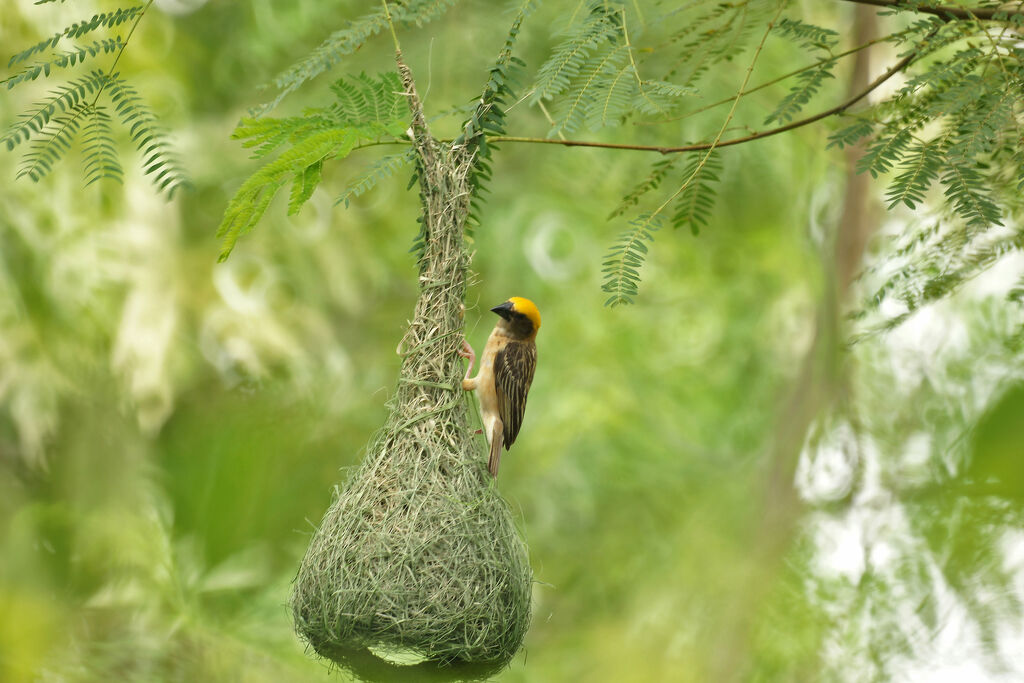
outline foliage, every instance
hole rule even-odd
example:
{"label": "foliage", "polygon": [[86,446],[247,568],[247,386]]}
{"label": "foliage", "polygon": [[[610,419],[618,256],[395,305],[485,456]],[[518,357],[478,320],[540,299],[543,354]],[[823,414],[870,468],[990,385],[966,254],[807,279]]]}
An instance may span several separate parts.
{"label": "foliage", "polygon": [[[263,215],[278,190],[290,180],[292,184],[287,213],[294,216],[310,198],[321,181],[324,161],[346,158],[356,147],[364,144],[399,139],[405,132],[407,116],[406,105],[397,73],[387,73],[376,79],[363,74],[352,80],[339,79],[331,86],[336,100],[328,107],[307,111],[304,116],[283,118],[244,118],[231,136],[244,141],[243,145],[254,149],[253,158],[262,159],[284,145],[286,149],[245,181],[228,204],[217,235],[223,238],[220,260],[226,259],[240,236],[250,231]],[[360,180],[360,185],[374,182],[372,175]]]}
{"label": "foliage", "polygon": [[515,88],[518,84],[525,62],[513,55],[513,50],[524,20],[533,9],[533,0],[526,0],[519,9],[507,33],[503,47],[494,63],[489,70],[487,80],[473,113],[462,125],[462,134],[454,141],[454,146],[467,145],[475,157],[468,181],[472,194],[469,210],[466,220],[466,236],[472,240],[473,230],[480,225],[481,204],[487,183],[492,177],[492,157],[495,145],[488,143],[487,136],[500,136],[506,133],[506,109],[516,98]]}
{"label": "foliage", "polygon": [[[996,14],[991,22],[918,14],[913,2],[893,9],[912,18],[909,26],[888,36],[911,62],[907,83],[888,99],[855,114],[853,121],[831,134],[829,146],[843,148],[866,138],[870,142],[859,167],[877,177],[895,170],[886,191],[890,209],[900,205],[917,209],[938,184],[950,219],[964,222],[976,237],[1015,207],[1013,186],[1024,183],[1024,162],[1018,148],[1022,49],[1015,43],[1020,13]],[[766,0],[714,4],[695,2],[643,12],[635,3],[601,0],[582,0],[555,23],[557,40],[538,68],[528,94],[530,104],[552,103],[549,137],[619,126],[629,118],[648,125],[671,122],[682,104],[707,85],[712,70],[746,52],[757,29],[779,5]],[[22,115],[3,138],[9,150],[33,138],[18,175],[38,179],[46,175],[80,135],[89,135],[84,147],[86,183],[124,175],[112,144],[111,115],[98,101],[104,91],[144,157],[143,168],[170,194],[183,180],[148,108],[119,74],[94,70],[58,89],[36,109]],[[251,177],[229,205],[218,233],[225,239],[222,260],[239,236],[253,229],[279,187],[294,179],[288,211],[294,215],[320,182],[323,160],[343,158],[363,142],[385,142],[379,131],[339,131],[357,124],[366,112],[335,110],[333,123],[289,117],[259,129],[251,118],[242,122],[235,137],[250,135],[273,147],[274,134],[304,144]],[[821,94],[842,59],[857,50],[837,52],[839,33],[801,18],[785,16],[771,26],[771,34],[810,56],[814,62],[775,80],[794,82],[774,108],[762,117],[765,124],[799,125],[804,109]],[[149,5],[117,9],[76,23],[14,55],[8,66],[25,65],[5,80],[9,88],[107,54],[121,54],[126,44],[119,34],[58,52],[66,41],[138,23]],[[384,5],[374,8],[334,34],[273,81],[279,93],[255,112],[263,113],[361,47],[388,24]],[[490,138],[501,138],[506,132],[504,108],[515,100],[513,86],[523,65],[511,48],[520,19],[492,73],[488,88],[495,98],[480,120],[468,122],[486,134],[478,140],[482,164],[474,173],[470,228],[479,225],[479,198],[490,172]],[[713,220],[713,188],[721,168],[713,165],[668,197],[675,202],[672,225],[689,227],[694,234]],[[648,175],[613,213],[637,225],[642,214],[657,216],[662,209],[646,205],[645,196],[656,198],[658,186],[678,165],[656,161]],[[443,15],[454,0],[409,0],[389,8],[398,26],[422,25]],[[345,204],[400,168],[402,156],[381,160],[338,199]],[[639,285],[641,260],[630,266],[638,272],[630,291]],[[357,80],[341,79],[336,87],[356,87]],[[605,289],[621,289],[612,276]],[[691,165],[682,174],[685,180],[696,167]],[[936,246],[948,253],[956,245]],[[711,145],[710,136],[694,142]]]}
{"label": "foliage", "polygon": [[602,288],[607,293],[611,294],[605,304],[632,303],[637,295],[640,276],[639,270],[649,249],[646,243],[653,242],[653,233],[659,228],[659,218],[644,214],[633,220],[629,229],[621,234],[616,243],[610,250],[602,270],[605,274],[606,281]]}
{"label": "foliage", "polygon": [[650,115],[671,113],[684,96],[693,94],[694,90],[686,85],[655,79],[645,79],[641,76],[627,29],[627,4],[591,0],[576,8],[562,32],[562,39],[553,49],[550,57],[539,67],[532,91],[531,102],[556,99],[555,118],[548,136],[576,132],[582,128],[595,129],[619,126],[634,110]]}
{"label": "foliage", "polygon": [[[110,110],[115,113],[142,157],[142,168],[159,190],[170,197],[186,183],[185,176],[151,110],[128,81],[115,69],[134,31],[152,3],[120,8],[75,23],[12,56],[7,68],[17,67],[21,69],[2,81],[9,90],[42,77],[49,78],[59,70],[70,70],[103,55],[115,55],[108,71],[94,69],[84,76],[71,79],[51,92],[50,96],[19,116],[1,139],[7,150],[12,151],[23,143],[29,143],[18,176],[37,181],[45,177],[81,138],[86,185],[104,178],[121,181],[123,173],[114,142]],[[104,29],[111,31],[128,30],[126,37],[117,32],[107,37],[96,37],[96,33]],[[86,36],[94,39],[91,44],[79,45],[66,43]],[[110,106],[99,104],[104,96]]]}
{"label": "foliage", "polygon": [[778,25],[776,29],[779,35],[792,40],[820,61],[815,67],[799,73],[795,76],[797,83],[764,121],[765,124],[776,122],[784,123],[792,120],[819,91],[825,79],[834,78],[833,71],[836,62],[833,51],[838,41],[838,34],[834,31],[805,23],[799,20],[784,18]]}
{"label": "foliage", "polygon": [[707,226],[714,203],[715,189],[713,183],[718,182],[722,166],[717,149],[712,151],[704,158],[694,155],[689,163],[683,168],[682,175],[689,180],[676,199],[676,209],[671,221],[674,228],[689,227],[693,235],[697,235],[702,226]]}
{"label": "foliage", "polygon": [[253,110],[253,116],[259,116],[274,108],[285,98],[305,83],[327,71],[339,62],[341,58],[357,51],[370,39],[388,26],[389,17],[395,24],[420,26],[439,17],[454,4],[456,0],[403,0],[389,4],[389,9],[380,6],[352,21],[344,28],[334,32],[307,56],[294,64],[274,79],[273,84],[280,92],[273,100]]}
{"label": "foliage", "polygon": [[[1015,26],[1019,17],[1002,17],[1002,32],[991,31],[981,22],[929,17],[890,37],[918,66],[906,85],[889,99],[856,114],[855,121],[832,134],[829,146],[846,147],[870,136],[870,144],[858,168],[875,176],[897,169],[886,191],[890,206],[919,207],[936,183],[944,189],[944,204],[951,220],[964,222],[975,236],[1002,222],[1003,212],[1016,206],[1012,189],[1024,175],[1017,150],[1022,71]],[[612,4],[600,3],[574,15],[565,37],[538,73],[534,98],[555,97],[556,120],[550,134],[573,131],[585,124],[597,129],[596,120],[583,114],[587,107],[612,91],[614,71],[604,71],[620,51],[665,58],[654,49],[625,43],[608,18]],[[709,9],[697,2],[642,20],[620,8],[621,32],[625,36],[627,16],[638,25],[636,31],[657,45],[675,21],[682,27],[670,35],[670,41],[682,41],[706,26],[700,40],[690,40],[671,68],[679,86],[700,87],[702,75],[723,55],[735,56],[748,35],[732,29],[740,16],[756,10],[756,3],[729,3]],[[772,28],[772,34],[796,44],[816,61],[787,75],[797,82],[764,119],[764,123],[793,124],[833,74],[842,55],[836,53],[838,32],[786,16]],[[675,225],[707,225],[713,203],[715,169],[709,169],[676,197]],[[646,223],[641,217],[661,210],[641,204],[645,195],[654,194],[676,164],[657,161],[646,179],[625,197],[613,216],[624,214],[627,206],[634,206],[638,217],[628,218],[633,226]],[[605,291],[628,291],[631,295],[609,299],[609,304],[628,303],[635,296],[643,253],[622,251],[618,241],[606,261],[624,253],[631,254],[630,271],[617,261],[606,279]],[[647,106],[641,91],[622,98],[616,112],[665,121],[665,111]],[[621,273],[631,275],[628,287],[617,279]],[[691,163],[682,177],[688,178],[695,166]],[[711,135],[701,141],[713,147]],[[935,131],[929,124],[935,121],[942,126]]]}

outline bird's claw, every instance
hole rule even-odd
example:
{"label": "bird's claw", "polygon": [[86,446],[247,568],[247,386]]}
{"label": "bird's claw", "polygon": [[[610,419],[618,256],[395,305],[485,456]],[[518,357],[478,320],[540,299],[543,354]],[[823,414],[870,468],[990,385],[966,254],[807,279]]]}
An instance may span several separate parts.
{"label": "bird's claw", "polygon": [[458,351],[458,355],[469,360],[468,365],[464,379],[464,380],[468,380],[474,366],[476,358],[474,351],[467,341],[464,339],[461,347]]}

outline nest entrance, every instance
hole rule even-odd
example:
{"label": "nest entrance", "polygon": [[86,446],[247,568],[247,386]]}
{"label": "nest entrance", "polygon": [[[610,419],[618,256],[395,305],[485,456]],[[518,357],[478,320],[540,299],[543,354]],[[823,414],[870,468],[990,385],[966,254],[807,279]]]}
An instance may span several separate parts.
{"label": "nest entrance", "polygon": [[[525,546],[515,527],[508,505],[499,495],[485,466],[486,457],[468,422],[467,402],[461,389],[462,363],[457,353],[462,341],[463,307],[468,259],[463,236],[470,195],[467,180],[475,158],[466,146],[445,149],[429,136],[409,72],[399,56],[399,66],[412,111],[424,220],[424,249],[420,264],[420,296],[401,347],[403,362],[389,417],[368,448],[366,458],[337,495],[314,534],[296,577],[290,603],[297,631],[320,654],[368,679],[392,678],[403,670],[414,680],[426,680],[432,670],[445,679],[483,677],[505,665],[519,649],[529,625],[532,576]],[[395,667],[395,660],[425,659],[415,666]]]}

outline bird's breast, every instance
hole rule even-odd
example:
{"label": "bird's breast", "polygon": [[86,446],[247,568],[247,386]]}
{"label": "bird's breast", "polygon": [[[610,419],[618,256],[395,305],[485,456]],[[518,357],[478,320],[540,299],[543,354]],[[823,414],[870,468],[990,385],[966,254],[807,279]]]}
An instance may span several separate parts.
{"label": "bird's breast", "polygon": [[481,366],[477,391],[481,411],[484,415],[497,413],[497,397],[494,374],[494,365],[497,354],[506,346],[509,340],[507,336],[499,330],[494,330],[488,338],[480,360]]}

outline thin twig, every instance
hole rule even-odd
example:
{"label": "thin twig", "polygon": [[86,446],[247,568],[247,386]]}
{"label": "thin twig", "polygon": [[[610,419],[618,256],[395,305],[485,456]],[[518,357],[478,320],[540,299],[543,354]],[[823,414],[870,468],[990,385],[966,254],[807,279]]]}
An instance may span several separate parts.
{"label": "thin twig", "polygon": [[385,14],[396,51],[400,51],[400,45],[393,23],[387,0],[381,0],[385,13]]}
{"label": "thin twig", "polygon": [[637,83],[638,90],[642,97],[655,109],[659,110],[662,108],[652,101],[645,91],[643,82],[640,76],[638,66],[633,55],[633,48],[630,42],[626,22],[625,8],[620,11],[621,26],[627,54]]}
{"label": "thin twig", "polygon": [[[543,114],[551,126],[554,127],[556,123],[548,111],[543,102],[544,101],[538,98],[537,103]],[[560,140],[566,140],[564,134],[559,130],[557,134]],[[518,101],[515,103],[518,104]]]}
{"label": "thin twig", "polygon": [[101,94],[114,75],[114,71],[139,23],[151,5],[153,4],[154,0],[149,0],[145,6],[139,13],[126,36],[115,58],[107,72],[106,78],[102,81],[90,106],[91,108],[95,108]]}

